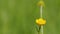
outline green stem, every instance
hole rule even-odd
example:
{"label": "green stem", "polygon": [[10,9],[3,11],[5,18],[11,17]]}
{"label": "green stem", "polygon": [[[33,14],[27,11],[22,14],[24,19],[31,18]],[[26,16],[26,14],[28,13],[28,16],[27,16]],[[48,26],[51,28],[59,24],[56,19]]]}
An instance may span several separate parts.
{"label": "green stem", "polygon": [[37,33],[40,34],[40,32]]}
{"label": "green stem", "polygon": [[41,27],[39,27],[39,29],[38,34],[40,34],[40,31]]}

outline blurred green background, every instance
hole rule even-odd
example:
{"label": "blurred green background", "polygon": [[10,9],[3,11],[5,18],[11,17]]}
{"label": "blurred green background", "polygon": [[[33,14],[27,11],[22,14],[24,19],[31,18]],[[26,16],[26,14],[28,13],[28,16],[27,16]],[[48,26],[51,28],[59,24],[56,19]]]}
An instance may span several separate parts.
{"label": "blurred green background", "polygon": [[[36,23],[35,25],[35,20],[40,17],[39,14],[39,6],[38,8],[37,4],[39,0],[0,0],[0,34],[37,34],[36,27],[35,29]],[[44,17],[47,21],[46,25],[44,27],[44,34],[60,34],[60,11],[59,13],[60,9],[60,0],[44,0],[45,4],[45,8],[43,10],[43,19]]]}

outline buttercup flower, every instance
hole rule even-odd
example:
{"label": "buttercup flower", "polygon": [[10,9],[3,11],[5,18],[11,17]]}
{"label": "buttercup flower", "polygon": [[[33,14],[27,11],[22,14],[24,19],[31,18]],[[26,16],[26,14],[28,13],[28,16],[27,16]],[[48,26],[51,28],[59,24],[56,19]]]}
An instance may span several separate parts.
{"label": "buttercup flower", "polygon": [[36,23],[39,25],[45,25],[46,24],[46,20],[42,19],[44,18],[38,18],[40,19],[36,19]]}

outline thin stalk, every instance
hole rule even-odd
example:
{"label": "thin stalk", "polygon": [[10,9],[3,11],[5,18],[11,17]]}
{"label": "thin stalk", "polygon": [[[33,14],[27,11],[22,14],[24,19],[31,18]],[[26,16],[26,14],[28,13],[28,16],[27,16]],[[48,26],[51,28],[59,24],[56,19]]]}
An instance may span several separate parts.
{"label": "thin stalk", "polygon": [[38,34],[40,34],[41,25],[40,27],[39,25],[39,29]]}
{"label": "thin stalk", "polygon": [[[40,7],[40,16],[42,19],[42,11],[43,7],[41,5]],[[43,25],[41,25],[41,34],[43,34]]]}
{"label": "thin stalk", "polygon": [[44,7],[40,6],[40,16],[42,19],[42,8]]}
{"label": "thin stalk", "polygon": [[43,25],[41,25],[41,34],[43,34]]}

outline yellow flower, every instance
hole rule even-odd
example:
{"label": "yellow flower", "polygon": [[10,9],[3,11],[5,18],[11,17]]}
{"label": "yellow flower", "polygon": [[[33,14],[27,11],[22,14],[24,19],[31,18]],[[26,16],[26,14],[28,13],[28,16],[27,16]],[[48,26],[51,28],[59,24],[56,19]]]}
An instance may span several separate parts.
{"label": "yellow flower", "polygon": [[46,20],[45,20],[41,18],[37,19],[36,18],[36,23],[39,25],[45,25],[46,24]]}
{"label": "yellow flower", "polygon": [[42,0],[38,2],[38,6],[41,6],[45,7],[44,1]]}

